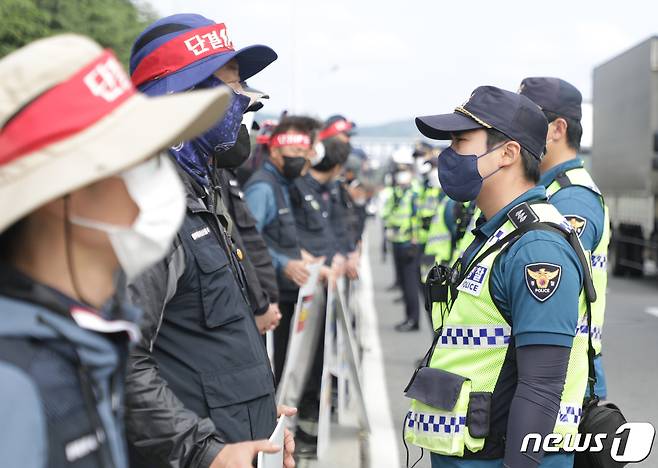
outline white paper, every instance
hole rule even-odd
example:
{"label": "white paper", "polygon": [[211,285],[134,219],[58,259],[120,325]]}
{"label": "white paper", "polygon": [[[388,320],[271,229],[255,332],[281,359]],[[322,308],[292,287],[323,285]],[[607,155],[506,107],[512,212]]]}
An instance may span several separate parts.
{"label": "white paper", "polygon": [[319,262],[320,263],[307,264],[307,269],[309,273],[309,277],[305,284],[300,287],[299,294],[300,298],[314,293],[319,277],[320,270],[323,264]]}
{"label": "white paper", "polygon": [[320,313],[325,311],[316,310],[319,299],[315,296],[323,296],[324,292],[318,281],[322,263],[308,264],[309,280],[300,288],[291,326],[286,358],[282,375],[277,391],[277,405],[283,405],[296,407],[299,403],[304,383],[312,365],[311,355],[306,354],[308,349],[313,349],[318,338]]}
{"label": "white paper", "polygon": [[282,448],[279,452],[272,454],[267,454],[260,451],[258,455],[258,468],[282,468],[283,466],[284,453],[285,431],[287,420],[286,416],[281,416],[274,431],[268,440]]}

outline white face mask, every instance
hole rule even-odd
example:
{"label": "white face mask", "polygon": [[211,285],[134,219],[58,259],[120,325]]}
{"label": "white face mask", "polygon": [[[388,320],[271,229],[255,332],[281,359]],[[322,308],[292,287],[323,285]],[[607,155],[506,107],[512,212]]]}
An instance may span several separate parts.
{"label": "white face mask", "polygon": [[185,194],[183,186],[173,164],[167,156],[158,156],[127,170],[120,174],[131,197],[137,205],[140,211],[133,225],[129,227],[119,226],[91,219],[71,215],[70,222],[77,225],[105,232],[108,236],[117,258],[129,281],[133,280],[141,273],[165,256],[182,223],[185,212]]}
{"label": "white face mask", "polygon": [[323,143],[319,142],[314,146],[314,147],[316,154],[310,161],[312,167],[318,164],[324,159],[325,155],[325,148]]}
{"label": "white face mask", "polygon": [[412,175],[411,171],[400,171],[395,174],[395,182],[399,185],[408,185],[411,183],[413,175]]}
{"label": "white face mask", "polygon": [[439,179],[438,170],[433,167],[427,175],[428,183],[430,187],[435,188],[440,188],[440,183]]}

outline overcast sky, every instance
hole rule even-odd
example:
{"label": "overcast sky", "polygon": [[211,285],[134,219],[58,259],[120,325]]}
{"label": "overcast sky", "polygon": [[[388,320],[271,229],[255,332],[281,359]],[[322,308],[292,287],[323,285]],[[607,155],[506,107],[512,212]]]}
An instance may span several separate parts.
{"label": "overcast sky", "polygon": [[463,102],[478,85],[491,84],[515,91],[524,76],[548,75],[564,78],[579,88],[586,99],[590,98],[592,69],[618,53],[658,33],[658,2],[651,0],[604,1],[554,0],[546,2],[523,0],[474,1],[418,0],[399,1],[379,0],[149,0],[162,15],[189,12],[199,13],[226,24],[236,48],[258,43],[270,45],[279,55],[278,61],[250,80],[250,85],[269,92],[272,98],[264,110],[275,113],[285,109],[307,112],[323,118],[334,113],[343,113],[361,125],[377,124],[426,114],[448,112]]}

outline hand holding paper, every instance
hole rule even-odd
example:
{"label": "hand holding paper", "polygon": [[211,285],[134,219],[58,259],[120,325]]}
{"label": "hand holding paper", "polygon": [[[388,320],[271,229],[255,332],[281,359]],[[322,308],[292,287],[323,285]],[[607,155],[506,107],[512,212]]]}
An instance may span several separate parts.
{"label": "hand holding paper", "polygon": [[[295,464],[292,454],[294,451],[294,441],[291,440],[292,436],[286,429],[287,416],[281,416],[276,427],[269,440],[270,443],[278,447],[283,447],[285,442],[287,446],[285,451],[280,450],[275,453],[265,451],[258,453],[258,468],[293,468]],[[292,448],[292,452],[288,452],[288,448]]]}

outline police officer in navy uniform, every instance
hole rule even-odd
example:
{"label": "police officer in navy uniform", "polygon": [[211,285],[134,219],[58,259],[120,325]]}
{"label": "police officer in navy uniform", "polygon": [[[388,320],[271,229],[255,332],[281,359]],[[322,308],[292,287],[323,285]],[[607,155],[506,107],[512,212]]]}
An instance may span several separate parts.
{"label": "police officer in navy uniform", "polygon": [[578,418],[587,379],[587,334],[575,333],[580,316],[579,298],[587,265],[585,255],[568,223],[547,201],[544,187],[536,187],[548,123],[538,107],[526,97],[490,86],[477,87],[468,100],[451,114],[416,118],[419,131],[429,138],[451,140],[452,144],[438,158],[440,183],[448,197],[461,202],[474,200],[483,213],[474,232],[474,240],[458,262],[457,276],[450,280],[450,308],[437,316],[439,333],[424,363],[437,374],[419,371],[407,391],[407,396],[414,398],[406,426],[406,440],[431,450],[432,467],[572,467],[572,454],[521,453],[521,442],[528,433],[577,432]]}
{"label": "police officer in navy uniform", "polygon": [[[127,431],[133,466],[196,466],[200,467],[249,466],[259,443],[240,442],[269,438],[276,424],[277,412],[274,396],[274,380],[265,347],[255,322],[242,262],[244,255],[232,239],[227,217],[223,215],[219,192],[213,188],[211,155],[235,145],[243,114],[251,101],[236,83],[224,83],[221,79],[238,73],[242,82],[270,64],[278,56],[267,46],[254,46],[235,51],[224,24],[194,14],[181,14],[160,19],[148,27],[134,42],[130,63],[133,82],[147,95],[158,95],[231,85],[232,102],[225,115],[206,132],[192,140],[184,141],[171,148],[171,156],[175,160],[186,191],[186,212],[183,224],[167,257],[133,282],[130,287],[132,299],[144,309],[143,338],[131,354],[127,384]],[[289,443],[285,465],[293,464]]]}
{"label": "police officer in navy uniform", "polygon": [[230,100],[227,91],[215,90],[174,98],[145,98],[135,91],[117,59],[90,39],[75,35],[62,35],[34,42],[0,60],[0,161],[0,325],[0,412],[5,429],[0,440],[3,467],[129,467],[124,429],[124,378],[130,340],[139,340],[139,310],[129,304],[120,286],[165,256],[183,219],[185,196],[173,163],[164,156],[154,156],[174,141],[200,133],[220,117]]}
{"label": "police officer in navy uniform", "polygon": [[608,211],[600,191],[584,166],[584,162],[578,155],[582,134],[581,118],[582,114],[582,96],[579,90],[569,83],[559,78],[541,77],[532,77],[522,80],[519,92],[532,100],[541,107],[549,123],[546,147],[547,151],[540,167],[541,173],[539,184],[546,187],[550,202],[560,211],[576,230],[585,249],[592,253],[592,266],[595,285],[598,295],[597,300],[593,305],[593,338],[597,354],[594,360],[596,372],[596,395],[606,399],[607,393],[601,350],[602,328],[605,308],[607,276],[607,254],[610,235]]}

